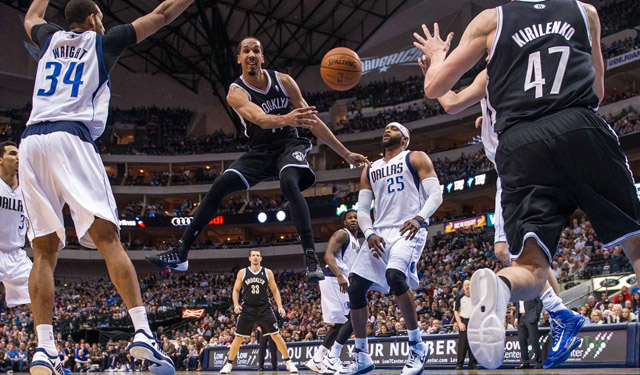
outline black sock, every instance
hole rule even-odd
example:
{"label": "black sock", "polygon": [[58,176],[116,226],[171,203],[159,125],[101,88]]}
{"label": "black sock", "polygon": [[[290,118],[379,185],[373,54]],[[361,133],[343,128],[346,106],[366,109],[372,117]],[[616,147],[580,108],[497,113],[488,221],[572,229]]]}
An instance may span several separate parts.
{"label": "black sock", "polygon": [[349,315],[347,315],[348,321],[341,326],[341,327],[337,337],[336,340],[339,344],[344,345],[347,341],[351,335],[353,331],[353,329]]}
{"label": "black sock", "polygon": [[510,292],[511,290],[511,284],[510,282],[506,277],[502,276],[498,276],[507,286],[509,290]]}
{"label": "black sock", "polygon": [[289,202],[289,209],[292,221],[295,226],[300,237],[303,249],[315,249],[313,234],[311,226],[310,213],[308,205],[301,192],[299,186],[299,182],[304,172],[298,168],[290,167],[282,170],[280,177],[280,183],[283,194]]}
{"label": "black sock", "polygon": [[216,178],[209,191],[203,199],[196,211],[193,219],[183,234],[181,239],[182,243],[182,251],[187,253],[198,236],[216,214],[222,200],[225,196],[233,192],[247,189],[246,185],[236,173],[223,173],[220,177]]}

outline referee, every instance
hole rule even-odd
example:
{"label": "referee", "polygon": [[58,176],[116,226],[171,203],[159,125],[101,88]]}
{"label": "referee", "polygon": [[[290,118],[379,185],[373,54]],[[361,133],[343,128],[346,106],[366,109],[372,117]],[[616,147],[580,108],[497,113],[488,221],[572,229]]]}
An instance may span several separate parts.
{"label": "referee", "polygon": [[471,315],[472,309],[470,294],[470,282],[468,279],[463,282],[463,294],[461,294],[456,298],[454,315],[459,327],[458,354],[456,369],[458,370],[462,369],[467,352],[469,355],[469,369],[477,369],[477,362],[471,350],[470,351],[467,335],[467,324]]}

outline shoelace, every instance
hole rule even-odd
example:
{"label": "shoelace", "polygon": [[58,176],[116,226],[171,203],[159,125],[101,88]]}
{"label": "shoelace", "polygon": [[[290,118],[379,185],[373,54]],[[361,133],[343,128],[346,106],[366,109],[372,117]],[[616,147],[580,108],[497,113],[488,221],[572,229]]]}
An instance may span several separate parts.
{"label": "shoelace", "polygon": [[314,250],[306,250],[305,253],[306,261],[308,269],[314,271],[318,268],[318,262],[317,257]]}
{"label": "shoelace", "polygon": [[558,338],[559,338],[561,333],[564,328],[564,324],[557,318],[553,318],[552,321],[551,327],[552,333],[552,346],[555,346],[557,343]]}
{"label": "shoelace", "polygon": [[409,354],[409,358],[406,364],[409,367],[413,368],[415,364],[415,362],[418,357],[414,350],[410,350]]}

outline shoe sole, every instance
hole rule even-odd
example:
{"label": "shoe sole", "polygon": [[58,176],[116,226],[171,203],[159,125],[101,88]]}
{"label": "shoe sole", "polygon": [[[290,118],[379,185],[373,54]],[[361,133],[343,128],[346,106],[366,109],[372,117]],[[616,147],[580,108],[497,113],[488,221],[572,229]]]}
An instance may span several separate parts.
{"label": "shoe sole", "polygon": [[52,367],[51,369],[50,365],[43,361],[33,361],[30,366],[29,371],[31,375],[50,375],[54,373]]}
{"label": "shoe sole", "polygon": [[128,352],[137,359],[143,359],[156,366],[149,366],[149,371],[156,375],[172,375],[176,372],[173,363],[162,357],[158,357],[155,350],[145,343],[139,343],[133,342],[130,347]]}
{"label": "shoe sole", "polygon": [[184,262],[180,263],[176,265],[167,265],[167,264],[163,262],[150,257],[151,256],[148,256],[144,258],[150,263],[158,267],[163,268],[167,268],[178,271],[184,272],[188,270],[188,266],[189,264],[188,260]]}
{"label": "shoe sole", "polygon": [[318,367],[313,359],[307,361],[305,365],[308,369],[316,373],[322,374],[324,373],[320,367]]}
{"label": "shoe sole", "polygon": [[473,310],[469,321],[467,334],[470,348],[478,362],[487,369],[496,369],[502,364],[504,356],[505,333],[504,322],[506,311],[506,306],[497,306],[498,282],[498,278],[492,271],[485,269],[475,271],[471,279],[470,293]]}
{"label": "shoe sole", "polygon": [[316,271],[318,272],[311,272],[306,275],[307,283],[317,283],[320,281],[324,280],[325,278],[324,274],[322,272]]}

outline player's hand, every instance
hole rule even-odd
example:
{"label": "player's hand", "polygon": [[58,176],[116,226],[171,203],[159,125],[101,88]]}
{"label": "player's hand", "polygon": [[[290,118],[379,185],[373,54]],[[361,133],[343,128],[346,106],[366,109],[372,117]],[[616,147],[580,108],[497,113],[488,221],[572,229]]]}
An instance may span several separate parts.
{"label": "player's hand", "polygon": [[369,248],[375,258],[380,258],[383,254],[385,250],[386,243],[383,238],[375,234],[371,234],[367,241]]}
{"label": "player's hand", "polygon": [[477,128],[481,128],[482,126],[483,118],[484,117],[480,116],[476,118],[475,123],[475,127]]}
{"label": "player's hand", "polygon": [[426,74],[430,65],[430,62],[428,58],[424,55],[418,58],[418,64],[420,67],[423,74],[423,75],[427,75]]}
{"label": "player's hand", "polygon": [[404,236],[406,232],[407,233],[408,233],[406,237],[407,240],[412,240],[421,228],[421,224],[416,218],[405,221],[400,231],[401,236]]}
{"label": "player's hand", "polygon": [[417,33],[413,34],[417,41],[414,41],[414,46],[421,50],[430,63],[437,61],[441,62],[445,60],[446,55],[450,48],[452,39],[454,34],[453,32],[449,33],[445,41],[440,38],[438,23],[434,23],[434,35],[432,36],[427,26],[423,24],[422,28],[425,35],[426,39]]}
{"label": "player's hand", "polygon": [[351,164],[357,166],[357,167],[366,165],[370,167],[371,167],[371,164],[367,157],[357,153],[349,152],[345,158],[346,161]]}
{"label": "player's hand", "polygon": [[316,116],[318,112],[315,106],[311,106],[307,107],[301,108],[296,108],[287,114],[283,115],[284,120],[284,124],[295,127],[308,128],[308,129],[312,128],[316,125],[317,121]]}
{"label": "player's hand", "polygon": [[242,311],[242,307],[239,305],[238,305],[234,307],[234,311],[237,315],[238,314]]}
{"label": "player's hand", "polygon": [[459,330],[462,331],[466,331],[466,326],[465,324],[461,322],[459,325]]}
{"label": "player's hand", "polygon": [[280,307],[279,306],[278,311],[281,317],[285,317],[286,315],[286,310],[285,312],[284,308]]}
{"label": "player's hand", "polygon": [[348,286],[348,282],[346,278],[342,274],[337,277],[337,281],[339,285],[340,291],[343,293],[347,293]]}

